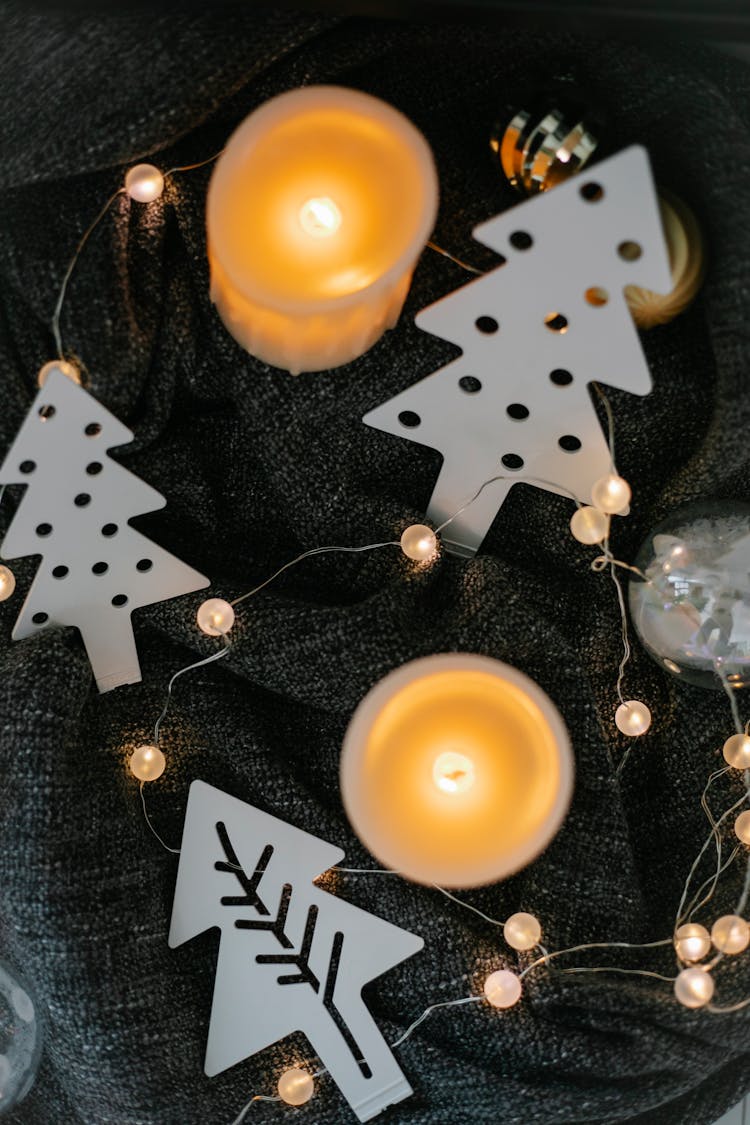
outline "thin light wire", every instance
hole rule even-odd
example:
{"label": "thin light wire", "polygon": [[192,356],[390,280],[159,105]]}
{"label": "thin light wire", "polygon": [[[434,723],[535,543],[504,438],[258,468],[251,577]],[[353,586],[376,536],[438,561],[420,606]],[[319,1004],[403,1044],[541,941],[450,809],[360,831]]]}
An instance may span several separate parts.
{"label": "thin light wire", "polygon": [[427,241],[427,247],[428,247],[456,264],[466,271],[476,276],[483,276],[485,271],[476,268],[449,252],[432,241]]}
{"label": "thin light wire", "polygon": [[391,546],[399,547],[400,543],[394,540],[381,542],[358,547],[331,546],[314,548],[301,554],[282,566],[268,578],[248,592],[233,600],[230,604],[234,607],[260,592],[282,574],[305,559],[321,554],[338,552],[343,553],[360,553]]}
{"label": "thin light wire", "polygon": [[669,982],[674,982],[676,975],[668,976],[653,971],[636,969],[629,969],[612,966],[598,966],[596,967],[579,967],[567,968],[560,970],[560,974],[573,974],[577,975],[587,973],[593,974],[604,973],[611,973],[625,975],[635,975],[643,977],[647,977]]}
{"label": "thin light wire", "polygon": [[441,1008],[458,1006],[483,1001],[485,997],[479,996],[470,996],[453,1000],[435,1003],[426,1008],[418,1018],[413,1021],[402,1035],[390,1044],[394,1049],[402,1045],[413,1033],[421,1023],[431,1015],[434,1011]]}
{"label": "thin light wire", "polygon": [[716,658],[714,658],[714,668],[722,684],[724,690],[728,697],[733,721],[735,728],[735,732],[739,734],[743,734],[743,726],[740,717],[736,693],[728,682],[727,675],[722,663]]}
{"label": "thin light wire", "polygon": [[484,489],[496,482],[509,480],[515,483],[537,483],[568,495],[576,503],[577,507],[583,506],[584,502],[571,491],[558,483],[541,478],[530,476],[523,476],[504,474],[497,474],[483,482],[471,498],[467,501],[435,529],[435,535],[439,533],[456,519],[479,498]]}
{"label": "thin light wire", "polygon": [[62,310],[69,283],[82,252],[92,234],[108,212],[118,197],[126,192],[124,187],[119,187],[109,198],[81,238],[65,272],[52,318],[52,332],[54,337],[59,359],[64,361],[65,357],[60,329],[60,322]]}
{"label": "thin light wire", "polygon": [[394,870],[380,869],[354,869],[337,866],[327,869],[338,873],[360,875],[358,874],[369,875],[399,876],[403,873]]}
{"label": "thin light wire", "polygon": [[178,678],[190,671],[209,664],[227,655],[230,650],[231,645],[228,637],[225,634],[222,638],[225,647],[209,656],[191,664],[177,671],[170,680],[166,690],[166,699],[163,709],[155,723],[153,737],[154,743],[158,748],[160,729],[166,717],[170,706],[174,684]]}
{"label": "thin light wire", "polygon": [[[750,1005],[750,997],[729,1006],[708,1005],[706,1010],[713,1014],[725,1014],[735,1012],[741,1010]],[[743,1103],[743,1124],[745,1119],[744,1115],[745,1103]]]}
{"label": "thin light wire", "polygon": [[140,794],[141,802],[146,823],[153,834],[165,850],[173,854],[177,855],[181,854],[180,849],[173,848],[166,844],[166,843],[154,827],[147,810],[145,801],[144,786],[145,782],[141,781],[140,786]]}
{"label": "thin light wire", "polygon": [[718,818],[707,839],[700,850],[689,872],[678,908],[674,929],[676,930],[685,919],[684,907],[692,880],[702,858],[722,823],[738,808],[748,800],[746,793],[741,798],[737,801]]}
{"label": "thin light wire", "polygon": [[241,1125],[255,1102],[278,1102],[282,1100],[280,1096],[254,1095],[243,1108],[238,1116],[233,1120],[232,1125]]}
{"label": "thin light wire", "polygon": [[459,899],[444,888],[434,883],[430,886],[463,908],[474,913],[493,926],[504,927],[506,921],[493,918],[483,912],[474,906]]}
{"label": "thin light wire", "polygon": [[223,149],[206,159],[196,163],[184,166],[174,167],[163,173],[165,179],[170,176],[179,173],[195,170],[203,167],[216,161],[226,150],[224,147]]}
{"label": "thin light wire", "polygon": [[582,952],[594,949],[610,949],[614,948],[633,949],[647,949],[661,947],[672,944],[672,939],[668,938],[646,943],[614,942],[605,942],[587,943],[548,953],[532,962],[519,975],[519,979],[523,980],[526,976],[537,968],[559,957],[572,953]]}
{"label": "thin light wire", "polygon": [[603,405],[606,413],[608,432],[608,445],[610,454],[611,466],[613,474],[618,476],[615,461],[615,435],[614,416],[610,401],[597,381],[592,383],[594,389]]}

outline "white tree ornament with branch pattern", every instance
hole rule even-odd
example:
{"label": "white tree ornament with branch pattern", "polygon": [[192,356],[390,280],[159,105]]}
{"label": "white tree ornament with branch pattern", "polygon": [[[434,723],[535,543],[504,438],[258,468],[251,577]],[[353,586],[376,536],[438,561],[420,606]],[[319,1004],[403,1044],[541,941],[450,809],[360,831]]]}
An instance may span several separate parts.
{"label": "white tree ornament with branch pattern", "polygon": [[221,934],[205,1065],[207,1075],[218,1073],[298,1030],[304,1033],[360,1121],[367,1121],[412,1091],[361,996],[365,984],[423,948],[423,940],[315,886],[314,880],[343,859],[344,851],[198,780],[191,784],[182,842],[169,941],[173,948],[216,926]]}
{"label": "white tree ornament with branch pattern", "polygon": [[439,450],[445,458],[426,515],[436,527],[467,503],[489,478],[502,475],[445,529],[444,542],[455,554],[475,555],[516,477],[543,488],[590,502],[592,484],[610,471],[609,449],[591,401],[589,383],[596,380],[642,396],[651,390],[650,373],[623,294],[626,285],[636,284],[660,293],[671,290],[670,264],[646,150],[635,145],[565,183],[480,225],[473,234],[508,260],[502,265],[422,311],[417,318],[419,328],[462,345],[462,355],[365,415],[365,424]]}
{"label": "white tree ornament with branch pattern", "polygon": [[100,692],[142,679],[131,619],[133,609],[207,587],[208,580],[129,526],[128,519],[164,507],[164,496],[107,456],[109,450],[133,441],[133,434],[95,399],[60,370],[54,368],[40,390],[0,469],[0,484],[28,486],[2,545],[3,559],[42,554],[42,560],[12,633],[14,639],[26,638],[52,626],[76,626],[80,631]]}

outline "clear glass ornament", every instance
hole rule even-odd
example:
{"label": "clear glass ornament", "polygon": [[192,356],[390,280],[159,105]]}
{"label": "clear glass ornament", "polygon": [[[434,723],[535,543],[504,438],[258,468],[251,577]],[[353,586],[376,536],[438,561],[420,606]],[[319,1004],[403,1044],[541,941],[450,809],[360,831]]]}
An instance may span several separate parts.
{"label": "clear glass ornament", "polygon": [[722,690],[722,680],[733,689],[750,685],[750,505],[726,501],[693,503],[676,511],[649,534],[635,562],[647,579],[631,578],[628,596],[634,628],[647,651],[667,671],[691,684]]}
{"label": "clear glass ornament", "polygon": [[30,1090],[36,1077],[41,1057],[43,1041],[43,1024],[40,1006],[28,982],[6,963],[0,961],[0,1115],[18,1105]]}

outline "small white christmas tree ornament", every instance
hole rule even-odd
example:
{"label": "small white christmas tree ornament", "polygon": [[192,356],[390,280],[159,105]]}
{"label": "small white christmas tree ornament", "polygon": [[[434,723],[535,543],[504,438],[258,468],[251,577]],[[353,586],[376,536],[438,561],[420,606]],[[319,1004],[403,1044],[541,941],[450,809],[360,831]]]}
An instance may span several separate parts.
{"label": "small white christmas tree ornament", "polygon": [[423,948],[423,940],[316,887],[313,880],[343,859],[344,851],[197,780],[191,785],[181,848],[169,943],[173,948],[216,926],[221,935],[205,1064],[206,1074],[213,1076],[296,1031],[304,1033],[360,1121],[368,1121],[387,1107],[411,1095],[410,1087],[360,994],[365,984]]}
{"label": "small white christmas tree ornament", "polygon": [[13,639],[25,638],[51,626],[76,626],[80,631],[100,692],[142,679],[130,614],[134,609],[206,587],[208,580],[129,526],[129,518],[162,508],[167,503],[160,493],[108,457],[108,450],[131,442],[134,434],[61,369],[50,371],[0,468],[0,485],[22,484],[28,486],[2,545],[1,556],[10,560],[26,555],[42,555],[42,561],[13,630]]}
{"label": "small white christmas tree ornament", "polygon": [[543,488],[590,503],[593,483],[611,473],[610,453],[590,397],[589,382],[598,381],[644,396],[651,388],[650,373],[622,291],[633,283],[657,292],[668,292],[673,282],[647,152],[634,145],[569,181],[478,226],[473,235],[506,258],[505,263],[420,312],[415,322],[422,330],[461,344],[464,354],[364,416],[365,424],[438,450],[445,458],[425,517],[435,527],[458,511],[495,474],[510,478],[494,482],[446,528],[442,540],[447,549],[470,558],[478,550],[517,475]]}

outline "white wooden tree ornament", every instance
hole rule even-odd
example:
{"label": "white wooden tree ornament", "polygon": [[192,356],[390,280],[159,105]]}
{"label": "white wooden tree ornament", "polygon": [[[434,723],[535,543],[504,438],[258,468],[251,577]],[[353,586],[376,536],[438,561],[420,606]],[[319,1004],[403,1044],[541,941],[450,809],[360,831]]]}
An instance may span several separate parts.
{"label": "white wooden tree ornament", "polygon": [[440,450],[444,460],[426,515],[434,527],[455,513],[494,474],[510,477],[487,486],[478,499],[447,527],[443,537],[447,549],[468,557],[476,553],[512,485],[514,473],[547,481],[537,486],[590,501],[592,484],[611,470],[608,448],[590,398],[589,382],[596,380],[643,396],[652,388],[649,370],[623,294],[624,287],[633,283],[657,292],[668,292],[673,282],[647,152],[634,145],[581,175],[478,226],[473,235],[506,258],[507,262],[422,311],[415,320],[420,329],[461,344],[463,355],[365,415],[365,424]]}
{"label": "white wooden tree ornament", "polygon": [[296,1031],[303,1031],[360,1121],[366,1121],[411,1094],[411,1089],[361,996],[363,985],[423,948],[423,940],[320,889],[312,881],[343,858],[344,851],[220,791],[200,780],[191,785],[182,842],[169,941],[173,948],[213,927],[220,927],[221,935],[205,1064],[206,1074],[213,1076]]}
{"label": "white wooden tree ornament", "polygon": [[133,441],[133,434],[95,399],[60,370],[54,368],[41,388],[0,469],[0,484],[22,484],[28,486],[0,550],[4,559],[40,554],[43,558],[13,630],[13,639],[22,639],[56,624],[79,628],[100,692],[142,679],[130,615],[134,609],[206,587],[208,580],[129,526],[128,518],[164,507],[164,496],[107,456],[109,450]]}

